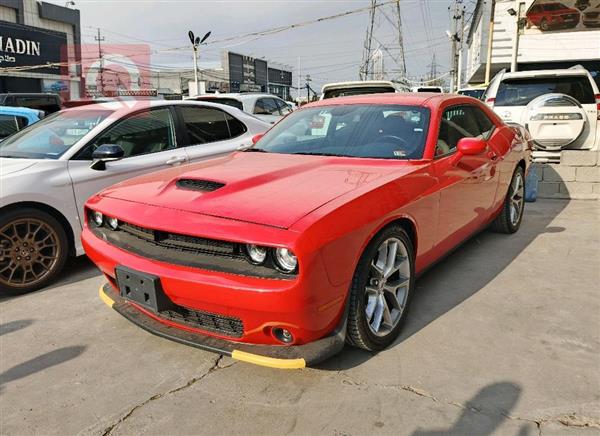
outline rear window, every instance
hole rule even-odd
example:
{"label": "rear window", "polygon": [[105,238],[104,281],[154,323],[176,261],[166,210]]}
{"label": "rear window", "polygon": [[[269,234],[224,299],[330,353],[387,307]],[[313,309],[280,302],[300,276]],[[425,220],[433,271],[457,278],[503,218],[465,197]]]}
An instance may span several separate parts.
{"label": "rear window", "polygon": [[383,93],[394,93],[396,89],[389,87],[383,87],[379,86],[377,87],[362,87],[350,88],[336,89],[326,90],[324,93],[323,99],[338,97],[358,95],[368,94]]}
{"label": "rear window", "polygon": [[239,101],[231,98],[217,98],[212,97],[208,98],[200,98],[196,100],[200,101],[204,101],[212,103],[228,105],[229,106],[234,107],[238,109],[243,110],[243,107],[242,102]]}
{"label": "rear window", "polygon": [[582,104],[595,104],[595,98],[593,90],[589,80],[586,76],[573,76],[571,77],[558,77],[503,80],[499,85],[495,102],[495,106],[526,106],[534,99],[542,95],[550,93],[559,93],[568,95],[576,99]]}

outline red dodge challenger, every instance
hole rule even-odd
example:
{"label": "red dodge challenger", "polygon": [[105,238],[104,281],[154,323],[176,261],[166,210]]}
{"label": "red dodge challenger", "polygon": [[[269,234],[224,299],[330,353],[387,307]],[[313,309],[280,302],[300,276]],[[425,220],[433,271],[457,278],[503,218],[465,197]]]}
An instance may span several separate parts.
{"label": "red dodge challenger", "polygon": [[345,343],[368,350],[382,350],[398,337],[415,284],[415,277],[475,232],[491,224],[498,232],[516,233],[523,217],[525,175],[530,161],[530,138],[520,126],[507,126],[480,101],[464,96],[420,93],[368,95],[325,100],[303,107],[280,121],[252,146],[228,156],[139,177],[107,189],[87,201],[83,242],[87,253],[109,281],[100,290],[101,299],[134,323],[157,335],[242,360],[272,367],[296,368],[314,364],[340,351]]}

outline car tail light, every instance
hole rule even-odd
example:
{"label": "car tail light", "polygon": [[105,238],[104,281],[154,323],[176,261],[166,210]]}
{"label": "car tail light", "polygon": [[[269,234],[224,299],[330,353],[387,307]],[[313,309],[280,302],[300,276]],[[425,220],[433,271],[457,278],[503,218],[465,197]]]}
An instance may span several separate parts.
{"label": "car tail light", "polygon": [[595,96],[597,108],[597,119],[600,120],[600,94],[599,94],[595,95]]}

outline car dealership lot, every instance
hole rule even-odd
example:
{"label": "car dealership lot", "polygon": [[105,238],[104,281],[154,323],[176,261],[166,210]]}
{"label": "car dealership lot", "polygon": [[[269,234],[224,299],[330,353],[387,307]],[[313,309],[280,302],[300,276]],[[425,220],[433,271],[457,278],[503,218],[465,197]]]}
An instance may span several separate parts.
{"label": "car dealership lot", "polygon": [[526,215],[520,232],[509,236],[484,231],[425,274],[419,282],[403,332],[392,347],[376,355],[349,348],[318,367],[296,371],[275,370],[240,363],[150,335],[105,306],[97,296],[103,279],[86,259],[72,260],[67,275],[55,286],[29,295],[0,299],[0,434],[190,434],[194,433],[297,434],[520,434],[593,434],[600,432],[600,297],[598,293],[600,245],[599,202],[542,200],[526,206]]}

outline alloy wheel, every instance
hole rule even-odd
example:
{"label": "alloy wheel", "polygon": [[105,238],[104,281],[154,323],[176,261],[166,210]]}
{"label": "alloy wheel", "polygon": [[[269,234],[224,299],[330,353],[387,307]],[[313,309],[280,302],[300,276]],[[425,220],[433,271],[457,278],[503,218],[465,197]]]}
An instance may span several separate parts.
{"label": "alloy wheel", "polygon": [[55,267],[59,259],[61,247],[59,237],[55,230],[44,221],[33,218],[22,218],[10,222],[0,229],[0,283],[14,287],[25,287],[34,286],[45,278]]}
{"label": "alloy wheel", "polygon": [[366,287],[365,298],[365,312],[367,323],[371,332],[377,336],[384,336],[390,333],[398,324],[406,305],[409,293],[411,274],[410,261],[408,249],[400,239],[392,237],[385,240],[379,247],[370,265],[370,272]]}
{"label": "alloy wheel", "polygon": [[513,180],[511,185],[510,202],[510,218],[512,226],[516,226],[521,218],[521,215],[523,211],[524,193],[524,188],[523,177],[521,173],[517,172]]}

